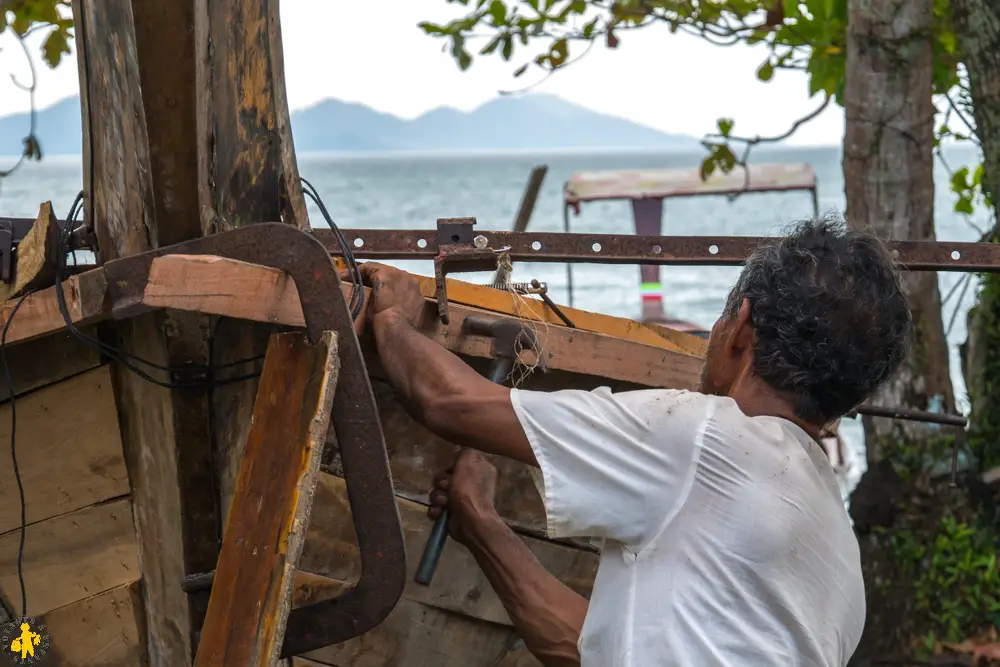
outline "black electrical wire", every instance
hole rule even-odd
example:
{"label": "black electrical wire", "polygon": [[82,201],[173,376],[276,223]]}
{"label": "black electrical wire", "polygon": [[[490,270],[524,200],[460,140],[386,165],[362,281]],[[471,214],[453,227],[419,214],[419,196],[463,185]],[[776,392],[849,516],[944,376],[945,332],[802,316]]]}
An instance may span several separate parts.
{"label": "black electrical wire", "polygon": [[14,317],[30,292],[26,292],[16,303],[7,318],[0,335],[0,358],[9,395],[11,427],[10,442],[11,459],[19,494],[20,508],[20,528],[19,545],[17,559],[17,572],[21,595],[22,618],[27,616],[26,590],[23,573],[23,560],[27,522],[24,489],[17,460],[16,445],[16,399],[14,387],[6,352],[6,344],[8,332]]}
{"label": "black electrical wire", "polygon": [[357,320],[363,311],[364,303],[364,291],[362,283],[362,278],[359,265],[348,242],[328,211],[315,187],[304,178],[300,178],[304,194],[310,198],[317,206],[331,229],[334,233],[341,248],[353,283],[351,298],[349,305],[353,319]]}

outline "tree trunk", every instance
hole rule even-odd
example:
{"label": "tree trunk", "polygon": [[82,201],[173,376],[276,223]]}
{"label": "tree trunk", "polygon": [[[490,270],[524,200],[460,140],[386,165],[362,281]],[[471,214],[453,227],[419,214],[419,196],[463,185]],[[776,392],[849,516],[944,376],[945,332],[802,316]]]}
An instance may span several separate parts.
{"label": "tree trunk", "polygon": [[[928,0],[849,0],[845,97],[846,123],[843,158],[848,223],[855,229],[871,229],[884,238],[900,240],[934,240],[933,123],[935,111],[932,102],[932,3]],[[928,272],[903,272],[903,285],[914,317],[914,340],[899,372],[872,401],[876,405],[952,411],[954,403],[936,274]],[[883,458],[883,444],[891,440],[919,438],[935,431],[934,427],[903,421],[865,420],[870,465]]]}
{"label": "tree trunk", "polygon": [[[952,7],[957,36],[969,77],[977,136],[982,150],[984,170],[982,188],[993,206],[993,226],[998,220],[996,205],[1000,202],[1000,4],[990,0],[953,0]],[[965,377],[971,401],[972,442],[983,467],[995,465],[1000,458],[997,444],[1000,433],[1000,393],[995,386],[1000,373],[1000,276],[991,274],[984,277],[977,305],[970,312],[968,320],[968,339],[963,352]]]}

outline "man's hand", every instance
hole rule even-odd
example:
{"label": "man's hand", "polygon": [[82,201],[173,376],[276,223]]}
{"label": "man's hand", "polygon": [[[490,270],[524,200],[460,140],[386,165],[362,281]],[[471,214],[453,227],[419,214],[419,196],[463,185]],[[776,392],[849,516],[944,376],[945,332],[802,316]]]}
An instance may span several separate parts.
{"label": "man's hand", "polygon": [[[371,296],[366,315],[372,322],[377,316],[396,315],[401,317],[412,325],[416,327],[424,308],[425,301],[416,278],[404,271],[375,262],[358,264],[364,285],[371,288]],[[341,271],[341,279],[347,279],[347,271]]]}
{"label": "man's hand", "polygon": [[497,471],[482,453],[471,449],[462,449],[453,465],[436,476],[430,496],[431,506],[427,515],[436,520],[446,506],[450,512],[449,530],[452,538],[468,547],[468,540],[473,539],[475,532],[483,523],[498,519],[494,504]]}

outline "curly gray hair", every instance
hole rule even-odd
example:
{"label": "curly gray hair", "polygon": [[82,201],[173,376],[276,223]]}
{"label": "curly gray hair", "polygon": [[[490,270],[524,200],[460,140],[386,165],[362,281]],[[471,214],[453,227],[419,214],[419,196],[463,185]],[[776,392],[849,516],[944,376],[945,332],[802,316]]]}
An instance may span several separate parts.
{"label": "curly gray hair", "polygon": [[882,242],[872,234],[847,229],[840,219],[830,215],[797,223],[786,236],[761,244],[750,257],[728,297],[725,314],[734,317],[744,299],[749,300],[755,340],[753,373],[777,390],[793,395],[797,416],[810,423],[826,423],[848,412],[878,389],[895,372],[905,356],[911,330],[911,316],[894,261]]}

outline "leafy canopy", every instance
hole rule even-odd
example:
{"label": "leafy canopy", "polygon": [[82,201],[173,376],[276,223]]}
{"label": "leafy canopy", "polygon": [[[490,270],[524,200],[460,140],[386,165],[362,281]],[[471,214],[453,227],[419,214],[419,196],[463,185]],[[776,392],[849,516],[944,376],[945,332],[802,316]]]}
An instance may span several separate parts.
{"label": "leafy canopy", "polygon": [[[420,26],[426,34],[445,40],[459,68],[466,71],[477,57],[498,57],[513,64],[515,78],[534,68],[548,75],[574,63],[595,46],[619,49],[629,32],[657,24],[667,25],[671,33],[690,33],[722,47],[735,44],[760,45],[765,55],[756,72],[760,81],[769,82],[778,70],[796,70],[806,72],[809,96],[821,98],[816,110],[795,122],[786,133],[772,137],[734,135],[734,118],[719,118],[716,130],[702,140],[708,152],[701,169],[705,179],[717,169],[727,172],[746,163],[752,146],[785,139],[818,115],[831,102],[842,105],[846,68],[847,30],[847,0],[575,0],[445,0],[469,8],[465,15],[442,25],[424,21]],[[950,114],[956,93],[967,89],[960,74],[960,58],[948,0],[933,0],[934,93],[941,99],[941,115]],[[956,172],[952,186],[960,198],[955,210],[972,212],[972,201],[981,194],[974,170]],[[945,120],[938,132],[938,141],[947,137],[969,139],[951,131]]]}

